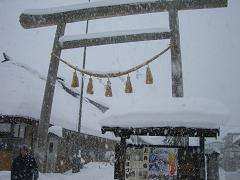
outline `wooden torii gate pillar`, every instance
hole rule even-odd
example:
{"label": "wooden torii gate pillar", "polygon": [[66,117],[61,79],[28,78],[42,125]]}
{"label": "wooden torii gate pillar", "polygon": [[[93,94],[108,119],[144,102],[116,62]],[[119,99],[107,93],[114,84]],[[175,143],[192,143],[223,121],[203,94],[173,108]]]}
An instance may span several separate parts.
{"label": "wooden torii gate pillar", "polygon": [[[136,0],[128,4],[124,1],[119,0],[118,4],[110,1],[104,3],[104,5],[100,3],[94,3],[96,4],[89,3],[89,7],[85,6],[87,8],[74,8],[64,11],[64,8],[56,9],[51,11],[39,10],[28,10],[21,14],[20,18],[20,22],[23,27],[27,29],[30,28],[35,28],[47,26],[57,25],[57,27],[52,52],[60,57],[61,53],[61,50],[66,49],[100,45],[105,44],[112,44],[130,42],[165,39],[169,38],[169,33],[170,35],[171,43],[175,45],[175,47],[171,49],[172,75],[172,97],[183,97],[183,87],[182,68],[181,57],[180,40],[178,18],[178,10],[185,10],[196,9],[215,8],[226,7],[228,0],[151,0],[142,1]],[[105,18],[138,14],[142,14],[158,12],[162,12],[167,10],[169,13],[169,20],[170,32],[159,33],[161,32],[139,33],[136,37],[136,34],[130,34],[121,38],[117,37],[105,37],[90,39],[75,40],[71,42],[67,42],[60,45],[59,41],[60,37],[64,35],[65,28],[67,23]],[[39,126],[38,129],[38,136],[37,155],[40,159],[40,163],[42,164],[42,171],[45,172],[47,143],[47,137],[53,99],[55,86],[59,63],[54,56],[51,56],[44,96],[42,106]]]}

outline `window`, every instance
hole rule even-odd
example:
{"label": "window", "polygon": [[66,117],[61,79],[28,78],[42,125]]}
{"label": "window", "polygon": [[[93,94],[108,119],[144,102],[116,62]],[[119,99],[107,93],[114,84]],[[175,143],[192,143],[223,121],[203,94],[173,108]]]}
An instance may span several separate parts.
{"label": "window", "polygon": [[0,132],[11,132],[11,124],[7,123],[0,123]]}
{"label": "window", "polygon": [[24,124],[21,124],[20,127],[19,136],[20,138],[24,138],[25,136],[25,128],[26,128]]}
{"label": "window", "polygon": [[19,131],[20,125],[19,124],[15,124],[14,127],[14,137],[18,137],[19,135]]}
{"label": "window", "polygon": [[25,137],[25,133],[26,125],[24,124],[15,124],[14,127],[14,137],[18,137],[23,138]]}
{"label": "window", "polygon": [[49,153],[52,153],[53,151],[53,143],[52,141],[49,145]]}

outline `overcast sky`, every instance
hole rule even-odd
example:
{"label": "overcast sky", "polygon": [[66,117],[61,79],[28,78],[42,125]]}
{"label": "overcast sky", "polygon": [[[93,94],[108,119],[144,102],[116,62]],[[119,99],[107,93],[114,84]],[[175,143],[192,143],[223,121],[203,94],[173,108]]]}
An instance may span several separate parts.
{"label": "overcast sky", "polygon": [[[218,100],[224,103],[228,107],[231,112],[231,119],[222,129],[222,133],[239,130],[240,124],[240,92],[239,78],[240,76],[240,39],[239,35],[240,29],[240,0],[229,0],[229,6],[226,8],[186,11],[179,12],[181,42],[183,69],[184,93],[186,97],[204,97]],[[56,27],[47,27],[35,29],[23,29],[19,22],[19,16],[26,9],[52,7],[87,2],[87,0],[10,0],[0,0],[0,53],[5,52],[16,60],[26,64],[46,75],[48,69],[50,56]],[[144,83],[145,69],[131,75],[134,88],[134,94],[129,96],[124,94],[124,81],[118,78],[112,80],[113,98],[104,98],[104,85],[107,81],[94,79],[94,85],[95,93],[93,97],[112,106],[117,103],[125,103],[132,101],[139,103],[144,103],[144,99],[153,96],[159,101],[164,97],[171,97],[171,93],[170,52],[161,57],[151,66],[154,77],[154,86],[146,86]],[[163,41],[154,41],[92,47],[87,49],[87,56],[86,69],[98,71],[117,71],[127,69],[142,62],[156,54],[166,47],[169,43],[168,39]],[[152,14],[122,17],[91,21],[89,23],[89,32],[104,32],[109,31],[146,28],[159,27],[168,28],[168,13],[155,13]],[[73,64],[81,67],[83,49],[66,50],[62,53],[62,57],[68,60]],[[86,22],[69,24],[66,30],[66,34],[75,34],[84,33]],[[59,75],[63,77],[70,83],[72,72],[67,66],[60,64]]]}

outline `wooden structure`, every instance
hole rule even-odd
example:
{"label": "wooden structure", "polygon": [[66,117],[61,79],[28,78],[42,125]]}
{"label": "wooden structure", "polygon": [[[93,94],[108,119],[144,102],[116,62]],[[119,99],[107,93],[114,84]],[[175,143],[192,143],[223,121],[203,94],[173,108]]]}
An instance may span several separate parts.
{"label": "wooden structure", "polygon": [[211,152],[206,153],[207,167],[207,179],[210,180],[218,180],[220,179],[219,172],[219,165],[220,153],[215,151],[211,151]]}
{"label": "wooden structure", "polygon": [[[205,179],[205,158],[204,147],[205,137],[217,137],[219,134],[219,129],[209,129],[197,128],[175,127],[159,127],[137,128],[131,128],[109,127],[102,127],[102,133],[109,132],[113,132],[116,137],[121,137],[121,142],[119,146],[116,146],[116,153],[117,163],[115,164],[115,168],[114,179],[125,180],[125,173],[126,155],[126,151],[127,147],[131,146],[131,145],[127,145],[126,140],[130,138],[131,135],[140,136],[167,136],[182,137],[186,136],[191,137],[199,137],[199,147],[167,146],[160,146],[158,147],[178,148],[179,150],[178,158],[179,164],[178,170],[177,179],[189,179],[187,180],[196,179]],[[132,145],[137,147],[149,147],[149,145]],[[199,153],[193,153],[199,151]],[[186,165],[191,165],[187,167]]]}
{"label": "wooden structure", "polygon": [[[196,9],[214,8],[227,7],[227,0],[150,0],[133,0],[128,2],[119,0],[118,2],[112,1],[90,3],[68,7],[64,8],[64,7],[52,9],[25,11],[20,17],[20,22],[23,27],[27,29],[30,28],[35,28],[47,26],[57,25],[57,27],[52,52],[56,55],[60,57],[62,49],[86,46],[93,46],[103,44],[107,44],[148,40],[157,40],[165,38],[170,38],[171,43],[175,45],[171,50],[172,74],[172,97],[183,97],[183,88],[182,69],[181,56],[180,41],[179,28],[178,11]],[[151,33],[145,36],[139,34],[136,38],[136,34],[128,34],[125,39],[117,41],[107,40],[112,38],[111,36],[93,40],[84,40],[80,41],[76,40],[63,42],[62,47],[59,41],[61,36],[64,36],[65,28],[67,23],[104,18],[109,18],[119,16],[123,16],[159,12],[163,12],[168,10],[169,18],[170,31],[164,36]],[[52,55],[49,67],[48,76],[46,84],[40,119],[41,119],[38,131],[38,153],[42,159],[43,165],[46,160],[46,152],[47,128],[49,124],[53,98],[59,63],[56,57]],[[44,168],[41,170],[45,171]]]}
{"label": "wooden structure", "polygon": [[[106,161],[105,156],[106,151],[113,151],[115,146],[116,140],[108,139],[100,135],[100,137],[94,132],[88,134],[84,133],[79,133],[75,131],[69,130],[62,128],[62,137],[59,137],[53,133],[48,133],[47,146],[47,152],[46,171],[51,172],[64,173],[72,168],[72,158],[76,150],[81,150],[83,159],[87,162],[94,161]],[[9,171],[11,167],[12,161],[19,153],[19,146],[23,144],[27,144],[32,151],[36,147],[37,129],[39,120],[33,118],[9,115],[0,115],[0,170],[5,170]]]}
{"label": "wooden structure", "polygon": [[27,144],[32,150],[35,146],[35,145],[37,134],[37,129],[38,121],[32,118],[26,117],[17,116],[5,115],[0,115],[0,170],[10,170],[11,165],[13,158],[15,158],[19,153],[19,145],[23,144]]}
{"label": "wooden structure", "polygon": [[224,146],[222,150],[223,157],[222,162],[222,166],[225,171],[237,171],[239,168],[240,170],[240,143],[239,136],[240,138],[240,133],[228,133],[224,138]]}
{"label": "wooden structure", "polygon": [[53,133],[49,133],[48,137],[47,162],[47,169],[46,167],[47,172],[63,173],[72,169],[73,164],[72,160],[73,160],[74,155],[79,153],[79,149],[81,151],[81,155],[85,162],[86,163],[94,161],[95,162],[103,162],[108,160],[104,158],[107,151],[114,151],[115,143],[116,145],[116,140],[107,139],[103,137],[99,137],[96,135],[92,135],[69,130],[62,128],[62,138]]}

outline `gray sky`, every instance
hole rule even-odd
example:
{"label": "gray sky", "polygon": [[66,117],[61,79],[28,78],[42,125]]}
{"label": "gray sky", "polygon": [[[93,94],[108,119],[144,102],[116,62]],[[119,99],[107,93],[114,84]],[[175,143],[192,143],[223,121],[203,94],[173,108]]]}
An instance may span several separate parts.
{"label": "gray sky", "polygon": [[[239,109],[240,105],[240,87],[239,83],[240,71],[240,45],[239,41],[240,23],[239,19],[240,15],[240,0],[229,0],[229,4],[228,8],[187,11],[183,11],[179,13],[183,68],[184,88],[185,97],[203,97],[215,99],[221,101],[228,107],[231,112],[231,119],[222,130],[223,133],[230,131],[235,131],[239,130],[240,124],[240,113]],[[47,27],[27,30],[22,28],[19,23],[19,15],[26,9],[51,7],[86,2],[88,0],[20,0],[0,0],[0,53],[5,52],[17,60],[27,64],[42,73],[46,75],[48,68],[55,30],[55,27]],[[86,68],[98,71],[114,71],[123,70],[140,63],[158,53],[168,45],[169,41],[158,41],[144,42],[94,47],[88,48]],[[151,66],[154,77],[155,84],[149,87],[144,84],[145,69],[139,71],[140,77],[136,78],[136,73],[131,74],[135,93],[127,97],[123,92],[124,84],[119,78],[112,80],[114,97],[110,99],[104,97],[104,86],[105,80],[101,81],[94,79],[94,84],[95,92],[94,98],[111,105],[121,102],[136,101],[137,97],[142,97],[142,101],[150,95],[156,96],[156,100],[160,101],[162,97],[171,97],[170,56],[169,52]],[[159,27],[168,27],[168,13],[155,13],[153,14],[123,17],[91,21],[89,24],[89,32],[103,32],[107,31]],[[69,60],[72,64],[81,66],[82,58],[82,49],[63,51],[62,57]],[[84,33],[86,22],[69,24],[66,30],[66,34],[73,34]],[[64,65],[60,64],[59,75],[70,81],[72,75],[72,71]]]}

